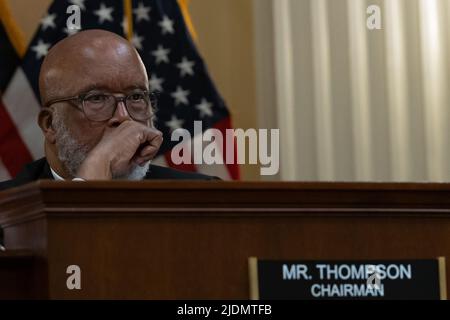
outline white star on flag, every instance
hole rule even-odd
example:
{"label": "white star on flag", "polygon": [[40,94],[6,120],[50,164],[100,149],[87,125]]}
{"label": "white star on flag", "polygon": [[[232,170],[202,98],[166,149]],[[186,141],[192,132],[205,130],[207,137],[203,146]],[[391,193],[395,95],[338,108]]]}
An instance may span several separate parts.
{"label": "white star on flag", "polygon": [[142,42],[144,39],[145,38],[140,36],[136,33],[134,33],[131,41],[134,46],[139,50],[142,50]]}
{"label": "white star on flag", "polygon": [[142,20],[149,21],[150,21],[149,12],[151,11],[151,7],[145,7],[143,3],[141,2],[140,1],[138,7],[133,10],[133,11],[136,16],[136,21],[139,22]]}
{"label": "white star on flag", "polygon": [[44,31],[48,28],[50,27],[52,28],[56,28],[55,21],[57,15],[55,14],[49,14],[41,20],[41,24],[42,28]]}
{"label": "white star on flag", "polygon": [[50,45],[49,43],[45,43],[40,39],[39,38],[38,42],[39,43],[31,48],[35,53],[36,51],[36,59],[38,59],[38,60],[47,55]]}
{"label": "white star on flag", "polygon": [[99,23],[102,24],[106,21],[110,21],[113,22],[112,11],[113,13],[114,9],[113,7],[106,7],[104,3],[101,3],[100,7],[101,8],[93,12],[99,17]]}
{"label": "white star on flag", "polygon": [[166,122],[165,123],[167,127],[168,127],[173,131],[177,129],[182,128],[183,124],[184,124],[184,120],[178,118],[174,115],[172,115],[171,120]]}
{"label": "white star on flag", "polygon": [[172,34],[175,32],[174,29],[174,21],[170,19],[166,14],[163,19],[163,20],[158,23],[160,26],[162,30],[162,34],[164,35],[168,33]]}
{"label": "white star on flag", "polygon": [[175,100],[175,105],[178,106],[179,104],[183,104],[188,105],[189,103],[187,97],[190,93],[190,91],[188,90],[184,90],[179,86],[178,86],[176,91],[171,94],[171,95]]}
{"label": "white star on flag", "polygon": [[154,74],[152,74],[151,79],[150,77],[149,83],[151,90],[154,91],[162,92],[163,90],[162,84],[165,80],[163,78],[159,78]]}
{"label": "white star on flag", "polygon": [[82,10],[86,10],[84,3],[85,0],[70,0],[69,2],[80,7]]}
{"label": "white star on flag", "polygon": [[200,104],[199,104],[195,106],[200,112],[200,116],[202,119],[206,115],[210,117],[213,116],[212,108],[213,104],[209,102],[204,98],[203,98]]}
{"label": "white star on flag", "polygon": [[177,64],[177,66],[180,70],[180,76],[183,77],[186,75],[190,75],[193,76],[194,74],[193,68],[195,64],[195,62],[194,61],[190,61],[185,57],[184,56],[181,62]]}
{"label": "white star on flag", "polygon": [[156,60],[156,64],[160,64],[162,62],[169,63],[169,59],[168,54],[170,53],[170,49],[166,49],[159,45],[157,49],[151,53],[155,56]]}

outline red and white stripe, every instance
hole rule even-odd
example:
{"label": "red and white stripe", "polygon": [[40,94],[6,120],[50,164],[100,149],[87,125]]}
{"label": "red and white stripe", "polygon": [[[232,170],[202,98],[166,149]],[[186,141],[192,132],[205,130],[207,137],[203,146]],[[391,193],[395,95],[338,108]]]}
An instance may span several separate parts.
{"label": "red and white stripe", "polygon": [[36,98],[22,69],[18,68],[3,95],[0,101],[0,157],[1,161],[0,170],[0,180],[15,176],[22,168],[25,164],[43,156],[43,136],[37,124],[37,119],[40,107],[40,105]]}

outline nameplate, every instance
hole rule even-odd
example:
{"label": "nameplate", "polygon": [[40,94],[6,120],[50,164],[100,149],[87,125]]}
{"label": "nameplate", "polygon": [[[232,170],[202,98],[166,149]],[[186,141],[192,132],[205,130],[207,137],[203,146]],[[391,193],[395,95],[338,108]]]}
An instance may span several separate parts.
{"label": "nameplate", "polygon": [[252,256],[249,260],[250,292],[251,300],[288,299],[312,300],[319,299],[366,299],[389,300],[405,299],[409,300],[416,299],[428,299],[433,300],[446,299],[445,257],[425,260],[390,260],[316,261],[309,260],[299,261],[291,260],[287,261],[281,260],[261,260]]}

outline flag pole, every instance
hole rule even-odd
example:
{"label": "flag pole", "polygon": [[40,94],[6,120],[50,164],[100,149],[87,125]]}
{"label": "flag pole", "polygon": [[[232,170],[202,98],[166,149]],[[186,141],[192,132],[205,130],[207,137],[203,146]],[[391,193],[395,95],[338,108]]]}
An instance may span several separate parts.
{"label": "flag pole", "polygon": [[11,42],[18,56],[22,58],[25,55],[26,51],[25,37],[22,31],[16,23],[14,19],[8,4],[6,0],[0,0],[0,19]]}
{"label": "flag pole", "polygon": [[133,36],[133,21],[132,4],[132,0],[124,0],[124,11],[126,19],[126,27],[127,27],[125,31],[127,39],[130,41],[132,40]]}
{"label": "flag pole", "polygon": [[188,8],[190,0],[178,0],[178,3],[182,12],[183,17],[190,34],[195,41],[197,41],[198,40],[198,36],[193,24],[192,20],[190,16]]}

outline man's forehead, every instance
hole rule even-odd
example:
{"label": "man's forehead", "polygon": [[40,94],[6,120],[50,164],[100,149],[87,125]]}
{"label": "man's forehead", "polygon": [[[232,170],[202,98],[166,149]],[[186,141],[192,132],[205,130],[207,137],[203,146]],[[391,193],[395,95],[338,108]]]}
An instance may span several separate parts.
{"label": "man's forehead", "polygon": [[87,72],[83,72],[80,70],[75,70],[65,73],[62,83],[66,83],[63,95],[75,95],[87,93],[92,91],[114,93],[126,93],[137,89],[148,90],[148,81],[144,71],[133,71],[130,69],[121,69],[118,65],[104,68],[96,66]]}
{"label": "man's forehead", "polygon": [[116,88],[127,89],[133,87],[144,87],[148,84],[146,72],[145,68],[139,59],[129,59],[125,61],[120,61],[113,59],[106,59],[106,58],[98,63],[93,63],[82,61],[75,67],[70,69],[72,70],[65,75],[71,79],[76,79],[83,80],[79,83],[79,87],[83,87],[85,89],[118,89]]}
{"label": "man's forehead", "polygon": [[107,84],[103,83],[97,83],[91,84],[87,83],[80,87],[79,86],[79,91],[82,93],[94,92],[99,91],[101,92],[116,93],[115,91],[124,92],[131,92],[137,90],[147,91],[148,90],[148,86],[144,83],[139,83],[131,84],[125,83],[124,85],[120,86],[111,86]]}

